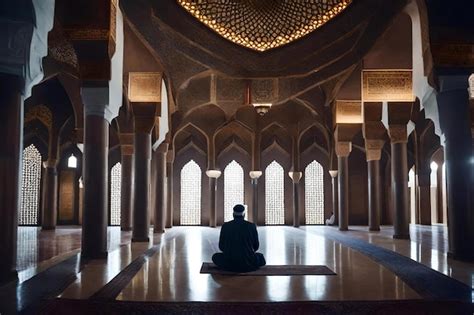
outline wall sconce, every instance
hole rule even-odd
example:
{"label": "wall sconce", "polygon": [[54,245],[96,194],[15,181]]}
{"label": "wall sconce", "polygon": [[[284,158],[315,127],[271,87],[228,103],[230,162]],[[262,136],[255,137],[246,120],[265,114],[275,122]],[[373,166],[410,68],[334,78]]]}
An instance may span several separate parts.
{"label": "wall sconce", "polygon": [[82,189],[84,188],[84,185],[82,175],[79,179],[79,188]]}
{"label": "wall sconce", "polygon": [[251,104],[253,105],[259,115],[262,116],[266,114],[268,112],[272,105],[271,103],[255,103]]}
{"label": "wall sconce", "polygon": [[221,171],[217,170],[208,170],[207,169],[206,174],[209,178],[214,178],[216,179],[220,177],[221,175]]}
{"label": "wall sconce", "polygon": [[75,154],[71,154],[71,155],[68,159],[68,167],[71,168],[77,168],[77,158],[73,155]]}
{"label": "wall sconce", "polygon": [[262,172],[263,171],[250,171],[249,174],[250,178],[253,179],[258,179],[260,176],[261,178]]}
{"label": "wall sconce", "polygon": [[299,183],[300,179],[301,181],[302,176],[302,172],[290,172],[288,173],[289,177],[293,180],[293,183]]}

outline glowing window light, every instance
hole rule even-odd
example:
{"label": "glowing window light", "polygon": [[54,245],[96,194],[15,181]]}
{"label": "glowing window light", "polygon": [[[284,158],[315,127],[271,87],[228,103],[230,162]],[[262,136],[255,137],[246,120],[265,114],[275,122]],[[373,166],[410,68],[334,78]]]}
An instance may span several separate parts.
{"label": "glowing window light", "polygon": [[115,226],[120,225],[121,221],[121,163],[119,162],[113,166],[111,170],[111,174],[110,207],[110,224]]}
{"label": "glowing window light", "polygon": [[320,163],[314,160],[306,167],[305,172],[305,224],[324,224],[324,181],[323,168]]}
{"label": "glowing window light", "polygon": [[202,171],[198,164],[193,159],[183,166],[180,175],[181,190],[180,193],[181,198],[180,225],[201,225],[201,175]]}
{"label": "glowing window light", "polygon": [[[224,170],[224,220],[225,222],[229,221],[233,219],[233,207],[237,204],[244,204],[244,177],[243,168],[234,160],[228,164]],[[244,214],[247,216],[247,213]]]}
{"label": "glowing window light", "polygon": [[35,146],[32,144],[23,150],[22,188],[21,193],[21,205],[18,217],[18,225],[37,225],[38,223],[40,186],[41,176],[41,170],[42,158],[40,153]]}
{"label": "glowing window light", "polygon": [[68,159],[68,167],[71,168],[77,168],[77,159],[74,155],[73,153]]}
{"label": "glowing window light", "polygon": [[265,224],[270,225],[275,225],[284,224],[284,171],[282,166],[278,162],[274,161],[265,169]]}

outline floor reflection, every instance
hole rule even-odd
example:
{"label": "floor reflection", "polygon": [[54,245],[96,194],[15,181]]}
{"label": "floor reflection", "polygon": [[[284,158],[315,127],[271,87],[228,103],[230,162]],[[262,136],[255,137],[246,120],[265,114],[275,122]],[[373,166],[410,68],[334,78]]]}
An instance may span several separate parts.
{"label": "floor reflection", "polygon": [[164,234],[160,251],[148,261],[145,267],[140,270],[119,296],[119,300],[158,301],[271,301],[348,299],[355,300],[402,299],[419,298],[419,296],[389,271],[361,254],[323,237],[311,234],[295,228],[279,226],[259,228],[260,240],[260,250],[266,257],[268,264],[317,264],[326,265],[337,272],[338,276],[279,276],[263,277],[247,276],[243,277],[227,276],[213,276],[199,273],[202,262],[211,260],[211,256],[217,249],[219,229],[200,227],[175,227]]}
{"label": "floor reflection", "polygon": [[[447,257],[448,243],[448,234],[447,227],[442,225],[425,226],[411,224],[410,231],[411,240],[400,240],[392,238],[393,232],[393,227],[389,226],[381,227],[381,232],[367,232],[367,227],[357,226],[351,226],[349,231],[343,233],[349,235],[368,242],[375,245],[391,250],[412,259],[444,274],[460,281],[472,287],[474,297],[474,264],[454,260]],[[309,232],[312,227],[305,227]],[[326,229],[331,227],[320,227]]]}

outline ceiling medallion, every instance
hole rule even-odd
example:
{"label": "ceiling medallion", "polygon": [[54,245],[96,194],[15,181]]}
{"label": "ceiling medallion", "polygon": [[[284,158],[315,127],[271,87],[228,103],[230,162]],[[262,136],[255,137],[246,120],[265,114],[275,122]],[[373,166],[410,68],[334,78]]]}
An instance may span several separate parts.
{"label": "ceiling medallion", "polygon": [[297,1],[291,0],[176,0],[182,7],[200,21],[225,38],[239,45],[258,51],[266,51],[290,43],[312,32],[342,12],[353,0],[301,0]]}

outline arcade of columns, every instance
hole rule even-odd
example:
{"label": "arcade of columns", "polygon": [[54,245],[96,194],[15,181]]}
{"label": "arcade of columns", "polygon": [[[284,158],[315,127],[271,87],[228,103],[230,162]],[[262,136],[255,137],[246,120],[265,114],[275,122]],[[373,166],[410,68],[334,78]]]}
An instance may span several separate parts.
{"label": "arcade of columns", "polygon": [[[338,161],[332,165],[330,173],[333,180],[333,204],[339,229],[343,231],[349,228],[349,169],[348,158],[352,149],[352,139],[358,131],[363,132],[368,170],[369,230],[376,231],[380,229],[380,220],[382,192],[380,162],[383,146],[389,140],[391,148],[391,200],[393,212],[394,238],[409,239],[409,210],[407,152],[407,143],[415,108],[414,91],[406,89],[406,73],[377,89],[391,90],[375,98],[363,83],[362,101],[334,101],[334,151]],[[161,114],[162,73],[138,73],[129,77],[128,102],[133,114],[133,125],[129,122],[120,131],[122,162],[122,230],[133,230],[132,242],[149,242],[150,209],[155,209],[154,232],[160,233],[173,225],[173,154],[170,137],[154,148],[152,133],[156,132]],[[115,36],[85,38],[83,33],[79,36],[70,35],[81,67],[81,94],[84,107],[84,130],[78,141],[83,144],[83,180],[82,257],[92,259],[105,258],[107,254],[108,168],[109,126],[118,113],[118,106],[112,102],[111,94],[118,93],[111,85],[113,78],[113,60],[118,40]],[[438,90],[433,92],[434,101],[426,109],[437,114],[434,118],[436,127],[440,132],[445,154],[449,229],[449,253],[454,259],[472,260],[474,255],[474,238],[471,197],[472,175],[466,176],[466,170],[471,170],[472,146],[470,108],[467,77],[441,76]],[[18,61],[19,71],[9,71],[0,67],[0,133],[3,145],[0,149],[0,273],[1,282],[15,277],[17,219],[20,184],[24,100],[29,97],[32,86],[38,83],[39,72],[32,76],[26,69],[41,69],[41,59],[45,54]],[[45,171],[43,207],[50,210],[43,213],[43,228],[54,228],[57,208],[56,196],[57,186],[57,145],[53,141]],[[207,170],[209,189],[210,226],[217,226],[216,184],[221,171],[216,167],[215,141],[207,141]],[[252,192],[251,221],[258,222],[258,193],[261,160],[260,137],[258,125],[252,139],[252,169],[250,173]],[[298,130],[292,132],[292,195],[298,196],[302,174],[299,163]],[[45,38],[52,26],[53,7],[48,7],[43,19],[34,28],[35,36]],[[295,196],[292,207],[294,227],[299,226],[301,207]],[[107,34],[110,30],[110,14],[101,23]],[[27,50],[35,39],[33,35],[22,43]],[[82,25],[75,25],[76,30],[87,29],[87,21]],[[10,36],[16,36],[12,29]]]}

